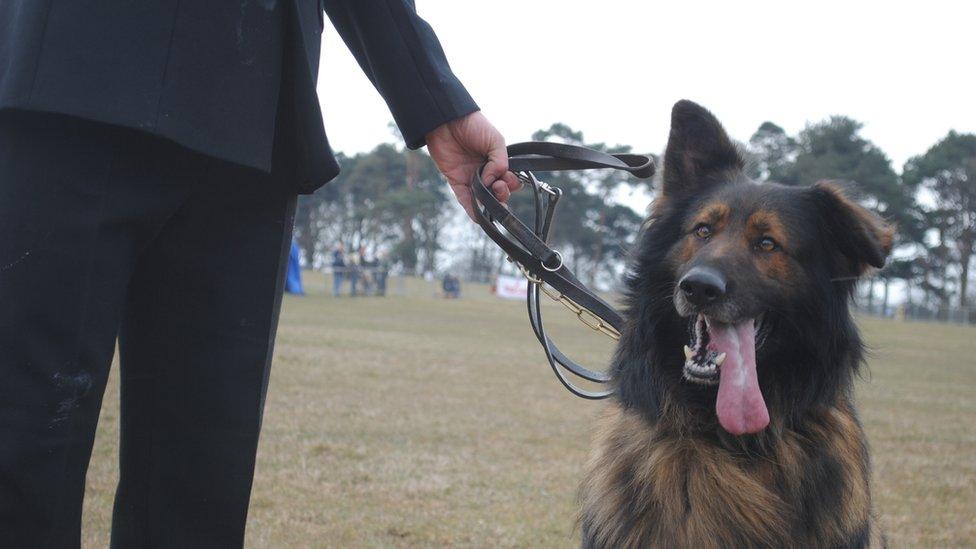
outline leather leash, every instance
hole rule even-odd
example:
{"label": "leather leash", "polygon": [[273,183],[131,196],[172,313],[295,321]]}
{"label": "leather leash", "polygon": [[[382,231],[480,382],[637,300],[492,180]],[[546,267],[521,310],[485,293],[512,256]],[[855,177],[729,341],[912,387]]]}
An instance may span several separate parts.
{"label": "leather leash", "polygon": [[474,175],[472,183],[476,218],[483,231],[517,264],[529,281],[527,305],[530,324],[556,377],[572,394],[589,399],[601,399],[612,395],[612,390],[592,391],[580,388],[566,375],[565,371],[583,379],[602,384],[610,381],[609,374],[585,368],[562,353],[547,334],[543,321],[540,296],[543,292],[568,307],[585,325],[617,340],[624,323],[622,316],[609,304],[582,283],[563,262],[561,254],[549,246],[548,240],[557,203],[562,195],[561,190],[538,180],[532,172],[601,169],[614,169],[628,172],[639,178],[650,178],[655,172],[654,160],[647,156],[632,154],[610,154],[583,147],[547,142],[523,142],[508,146],[509,169],[517,175],[524,185],[533,191],[535,218],[532,229],[516,217],[507,206],[499,202],[480,177],[485,165]]}

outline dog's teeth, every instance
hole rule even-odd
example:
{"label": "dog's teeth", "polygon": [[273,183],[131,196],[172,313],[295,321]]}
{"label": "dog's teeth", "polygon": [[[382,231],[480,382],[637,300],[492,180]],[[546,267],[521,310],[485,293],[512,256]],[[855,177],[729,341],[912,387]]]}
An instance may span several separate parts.
{"label": "dog's teeth", "polygon": [[689,364],[686,368],[691,371],[703,375],[710,375],[715,373],[716,369],[715,365],[709,365]]}
{"label": "dog's teeth", "polygon": [[694,355],[694,351],[687,345],[684,345],[683,350],[684,348],[684,354],[687,360],[691,360]]}
{"label": "dog's teeth", "polygon": [[725,360],[726,358],[726,353],[723,352],[716,356],[713,362],[717,366],[721,366]]}

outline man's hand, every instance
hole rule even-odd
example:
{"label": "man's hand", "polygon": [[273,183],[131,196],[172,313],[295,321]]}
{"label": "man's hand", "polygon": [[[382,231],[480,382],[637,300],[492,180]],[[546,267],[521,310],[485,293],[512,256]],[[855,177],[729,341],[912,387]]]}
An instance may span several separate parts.
{"label": "man's hand", "polygon": [[511,192],[519,188],[520,184],[515,174],[508,171],[508,158],[504,138],[480,111],[441,125],[426,135],[428,151],[439,169],[446,177],[458,201],[473,221],[474,217],[470,183],[475,172],[488,159],[488,163],[482,176],[485,184],[501,202],[506,202]]}

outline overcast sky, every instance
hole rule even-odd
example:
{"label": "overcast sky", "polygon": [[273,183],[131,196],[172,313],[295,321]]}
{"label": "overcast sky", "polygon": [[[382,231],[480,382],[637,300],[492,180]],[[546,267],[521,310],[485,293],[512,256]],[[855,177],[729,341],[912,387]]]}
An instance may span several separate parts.
{"label": "overcast sky", "polygon": [[[846,114],[866,124],[863,133],[888,153],[899,171],[906,158],[923,152],[951,129],[976,133],[976,40],[976,3],[970,0],[909,2],[860,0],[803,2],[757,1],[519,0],[416,0],[419,12],[436,30],[456,74],[509,142],[527,140],[533,131],[560,120],[583,132],[587,140],[631,145],[640,152],[660,152],[666,144],[670,106],[680,98],[694,99],[714,112],[734,137],[746,141],[762,121],[771,119],[791,133],[832,114]],[[349,152],[366,151],[391,138],[387,125],[392,117],[328,22],[324,36],[319,92],[326,126],[334,149]]]}

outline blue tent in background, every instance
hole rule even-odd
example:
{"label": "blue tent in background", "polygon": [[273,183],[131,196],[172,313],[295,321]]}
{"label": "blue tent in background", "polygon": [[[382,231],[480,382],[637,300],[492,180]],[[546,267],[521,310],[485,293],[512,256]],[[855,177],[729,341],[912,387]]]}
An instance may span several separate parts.
{"label": "blue tent in background", "polygon": [[304,295],[301,278],[300,249],[296,241],[292,241],[288,266],[285,291],[291,294]]}

